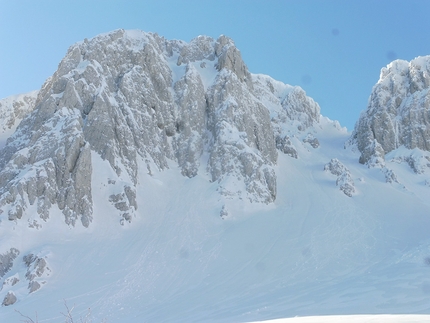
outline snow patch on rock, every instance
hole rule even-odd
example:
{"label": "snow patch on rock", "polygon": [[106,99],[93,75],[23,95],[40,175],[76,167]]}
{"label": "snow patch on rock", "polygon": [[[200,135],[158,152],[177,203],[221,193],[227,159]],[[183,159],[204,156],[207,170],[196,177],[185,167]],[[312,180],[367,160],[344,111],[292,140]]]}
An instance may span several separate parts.
{"label": "snow patch on rock", "polygon": [[332,158],[331,161],[324,166],[324,170],[329,172],[332,174],[337,176],[336,184],[342,192],[346,195],[350,197],[355,193],[355,186],[350,172],[348,168],[336,158]]}

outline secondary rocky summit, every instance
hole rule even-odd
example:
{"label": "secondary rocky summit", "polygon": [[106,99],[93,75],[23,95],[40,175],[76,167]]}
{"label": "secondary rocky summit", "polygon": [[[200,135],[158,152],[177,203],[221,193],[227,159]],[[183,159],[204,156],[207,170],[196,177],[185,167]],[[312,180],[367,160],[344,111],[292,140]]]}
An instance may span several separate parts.
{"label": "secondary rocky summit", "polygon": [[[0,156],[0,213],[6,214],[9,220],[20,220],[33,204],[40,219],[47,220],[54,204],[64,213],[66,224],[73,225],[79,220],[87,227],[92,220],[92,174],[95,153],[108,162],[117,177],[109,180],[115,192],[108,198],[124,219],[130,221],[137,208],[136,196],[139,174],[163,170],[176,163],[183,176],[193,177],[200,173],[206,174],[209,181],[218,183],[218,191],[226,198],[243,198],[253,202],[270,203],[276,199],[276,175],[274,169],[277,159],[277,148],[297,158],[297,152],[283,126],[288,123],[304,133],[309,126],[319,122],[319,106],[299,88],[283,84],[265,76],[250,74],[232,40],[224,36],[214,39],[201,35],[188,43],[176,40],[168,40],[155,34],[138,31],[117,30],[71,46],[55,73],[45,83],[38,93],[33,112],[28,115],[9,139]],[[306,137],[312,141],[317,148],[318,139]]]}
{"label": "secondary rocky summit", "polygon": [[384,163],[384,155],[402,146],[408,149],[417,148],[424,151],[430,151],[430,56],[416,58],[410,62],[399,60],[394,61],[381,70],[380,79],[374,87],[370,96],[367,110],[363,112],[356,126],[352,136],[352,142],[356,144],[361,153],[360,162],[372,165]]}

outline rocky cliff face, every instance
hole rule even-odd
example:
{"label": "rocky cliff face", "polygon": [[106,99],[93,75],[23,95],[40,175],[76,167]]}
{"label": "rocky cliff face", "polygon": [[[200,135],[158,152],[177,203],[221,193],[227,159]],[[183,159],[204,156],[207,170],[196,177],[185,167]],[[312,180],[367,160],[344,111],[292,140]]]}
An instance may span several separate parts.
{"label": "rocky cliff face", "polygon": [[[34,104],[34,111],[24,119],[9,140],[0,157],[0,210],[11,220],[21,219],[31,205],[36,205],[38,216],[44,220],[48,219],[51,206],[56,205],[64,213],[66,224],[73,225],[79,220],[86,227],[92,221],[92,200],[91,177],[93,166],[91,155],[95,152],[108,162],[118,178],[110,182],[118,193],[109,196],[109,201],[118,209],[124,220],[130,221],[138,206],[135,199],[138,173],[160,171],[169,167],[171,161],[175,162],[184,176],[191,177],[203,172],[208,174],[210,181],[219,183],[219,192],[227,199],[237,197],[260,203],[272,203],[276,197],[276,175],[274,169],[277,159],[277,148],[284,151],[295,151],[283,125],[291,123],[301,132],[319,121],[319,106],[298,87],[287,86],[268,77],[250,74],[232,40],[224,36],[214,39],[200,35],[189,43],[175,40],[169,41],[155,34],[133,31],[118,30],[72,45],[56,71],[44,84]],[[139,162],[146,164],[146,169],[138,169]]]}
{"label": "rocky cliff face", "polygon": [[399,60],[394,61],[381,70],[380,79],[373,89],[369,101],[367,110],[363,112],[354,130],[351,141],[355,143],[361,153],[360,162],[373,164],[381,163],[384,159],[385,154],[403,145],[409,149],[418,148],[425,151],[430,151],[430,60],[430,56],[416,58],[410,62]]}
{"label": "rocky cliff face", "polygon": [[[2,134],[2,137],[7,137],[11,135],[15,130],[18,125],[22,119],[26,116],[34,109],[35,103],[37,97],[38,91],[34,91],[26,94],[17,95],[6,98],[0,100],[0,134]],[[0,141],[0,149],[4,146],[6,142]]]}

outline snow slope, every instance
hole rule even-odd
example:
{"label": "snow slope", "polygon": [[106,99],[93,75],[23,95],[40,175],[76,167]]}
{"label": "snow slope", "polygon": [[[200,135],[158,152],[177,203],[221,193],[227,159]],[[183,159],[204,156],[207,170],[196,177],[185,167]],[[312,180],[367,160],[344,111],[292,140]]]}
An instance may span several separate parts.
{"label": "snow slope", "polygon": [[327,323],[325,322],[336,323],[348,322],[359,323],[374,323],[378,322],[393,323],[410,323],[427,322],[430,320],[430,316],[426,315],[349,315],[347,316],[327,316],[301,317],[286,319],[280,319],[276,320],[264,321],[266,323]]}
{"label": "snow slope", "polygon": [[[281,154],[278,161],[279,196],[274,205],[260,205],[242,201],[233,201],[229,206],[229,216],[222,220],[219,215],[219,195],[215,194],[216,185],[208,185],[203,175],[188,179],[173,169],[140,178],[141,185],[137,193],[140,205],[144,205],[132,225],[117,227],[117,217],[112,206],[102,203],[110,174],[103,172],[105,161],[94,155],[99,172],[92,174],[95,211],[94,224],[87,229],[78,227],[70,229],[59,221],[51,221],[46,224],[42,235],[17,222],[3,223],[1,237],[14,236],[14,245],[25,250],[25,243],[38,246],[33,250],[39,254],[50,252],[49,263],[53,273],[45,287],[12,306],[0,308],[0,321],[20,322],[15,309],[30,315],[37,312],[39,319],[53,322],[61,320],[64,299],[75,306],[75,315],[84,315],[89,307],[95,321],[122,322],[174,322],[181,321],[208,322],[243,322],[294,316],[339,314],[428,313],[430,292],[428,257],[430,253],[428,234],[430,203],[425,198],[428,188],[410,181],[407,188],[385,183],[379,173],[356,162],[359,155],[342,148],[349,134],[323,119],[321,126],[313,128],[322,145],[316,149],[303,146],[298,160]],[[338,158],[351,170],[358,192],[350,199],[336,187],[334,175],[324,172],[324,166],[333,157]],[[405,164],[397,168],[399,180],[415,176]]]}

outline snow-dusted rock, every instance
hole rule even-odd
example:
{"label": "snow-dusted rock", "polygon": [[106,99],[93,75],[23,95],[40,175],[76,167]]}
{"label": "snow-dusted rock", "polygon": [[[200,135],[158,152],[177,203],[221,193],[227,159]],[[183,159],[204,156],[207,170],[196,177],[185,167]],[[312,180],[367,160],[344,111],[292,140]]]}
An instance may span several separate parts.
{"label": "snow-dusted rock", "polygon": [[135,189],[129,186],[125,186],[123,192],[117,194],[113,194],[109,196],[109,201],[114,205],[116,209],[122,212],[121,216],[122,218],[120,223],[124,225],[124,220],[130,223],[135,212],[137,210],[136,195]]}
{"label": "snow-dusted rock", "polygon": [[318,148],[320,144],[319,141],[313,134],[309,133],[308,133],[306,137],[303,140],[304,143],[308,143],[314,148]]}
{"label": "snow-dusted rock", "polygon": [[430,167],[430,156],[420,155],[416,155],[412,154],[404,159],[406,160],[406,161],[414,172],[417,174],[422,174],[426,172]]}
{"label": "snow-dusted rock", "polygon": [[19,275],[16,274],[12,276],[5,279],[2,286],[0,288],[0,292],[5,286],[11,287],[15,285],[20,281],[19,279]]}
{"label": "snow-dusted rock", "polygon": [[2,254],[0,254],[0,278],[1,278],[12,268],[14,260],[17,258],[20,253],[18,249],[14,248],[10,248],[10,250]]}
{"label": "snow-dusted rock", "polygon": [[283,152],[285,154],[297,159],[298,158],[298,154],[296,149],[292,143],[290,139],[287,135],[283,136],[284,137],[278,136],[276,138],[276,148]]}
{"label": "snow-dusted rock", "polygon": [[183,175],[193,177],[197,175],[200,164],[200,157],[203,153],[204,145],[204,138],[206,111],[205,89],[199,73],[193,65],[187,65],[185,75],[174,84],[175,96],[175,102],[179,108],[179,113],[176,125],[177,135],[173,137],[173,144],[177,160]]}
{"label": "snow-dusted rock", "polygon": [[[209,146],[209,158],[208,169],[212,176],[212,181],[221,181],[227,175],[237,174],[245,184],[249,199],[253,201],[271,203],[276,197],[276,177],[272,165],[276,162],[277,154],[273,132],[271,124],[269,111],[253,96],[247,84],[243,82],[233,73],[221,71],[214,85],[210,87],[207,95],[208,109],[208,129],[211,135]],[[230,187],[225,187],[221,182],[225,192],[230,191]],[[230,192],[235,194],[238,192]]]}
{"label": "snow-dusted rock", "polygon": [[346,173],[343,173],[339,176],[338,177],[336,181],[336,185],[340,187],[338,188],[346,195],[350,197],[355,193],[355,189],[354,182],[349,172],[344,172]]}
{"label": "snow-dusted rock", "polygon": [[430,151],[430,65],[430,56],[416,58],[410,62],[399,60],[394,61],[381,70],[380,79],[374,87],[368,103],[367,110],[363,112],[355,127],[351,141],[356,143],[361,154],[360,163],[367,163],[375,158],[383,158],[385,154],[403,145],[409,149],[419,148],[426,151]]}
{"label": "snow-dusted rock", "polygon": [[275,135],[276,148],[286,154],[294,158],[298,158],[298,148],[291,142],[293,137],[300,138],[304,143],[308,143],[315,148],[319,146],[318,139],[308,132],[312,126],[316,126],[320,124],[320,107],[312,98],[308,97],[303,89],[298,86],[291,86],[275,80],[266,75],[252,75],[253,79],[253,93],[270,111],[273,130]]}
{"label": "snow-dusted rock", "polygon": [[344,166],[345,165],[338,160],[339,159],[333,158],[330,162],[325,165],[324,168],[325,171],[329,171],[332,174],[338,176],[342,175],[342,174],[350,171]]}
{"label": "snow-dusted rock", "polygon": [[412,170],[415,174],[425,174],[430,168],[430,153],[421,150],[417,148],[413,150],[401,149],[394,153],[387,156],[387,161],[398,163],[405,163],[409,165]]}
{"label": "snow-dusted rock", "polygon": [[220,212],[220,217],[223,219],[227,218],[229,215],[229,213],[225,205],[223,205]]}
{"label": "snow-dusted rock", "polygon": [[[30,253],[19,259],[17,259],[18,253],[15,248],[14,253],[14,257],[9,257],[8,259],[0,258],[0,265],[5,265],[6,263],[8,268],[7,272],[9,272],[13,264],[13,272],[6,278],[5,278],[1,286],[0,291],[4,290],[5,293],[8,289],[12,293],[17,293],[21,295],[23,290],[27,289],[29,294],[34,292],[41,288],[45,284],[47,279],[51,274],[51,270],[47,261],[48,257],[47,255],[43,256],[37,255]],[[21,275],[25,276],[26,280],[24,281],[20,280]],[[8,295],[3,293],[2,298],[5,294],[5,299],[10,297]],[[15,265],[12,261],[15,260]]]}
{"label": "snow-dusted rock", "polygon": [[3,300],[2,305],[3,306],[9,306],[15,304],[17,300],[17,298],[14,293],[10,291],[11,292],[8,292]]}
{"label": "snow-dusted rock", "polygon": [[399,183],[397,176],[393,170],[386,167],[382,167],[381,170],[382,173],[384,174],[386,182],[389,183]]}
{"label": "snow-dusted rock", "polygon": [[307,96],[305,91],[301,87],[296,86],[284,99],[282,102],[283,110],[289,119],[299,121],[298,130],[305,130],[309,127],[313,125],[318,123],[320,119],[320,108],[318,104],[311,98]]}
{"label": "snow-dusted rock", "polygon": [[45,258],[46,257],[39,257],[33,254],[29,254],[23,257],[24,264],[27,266],[27,271],[25,275],[26,278],[29,282],[28,287],[29,293],[31,293],[41,288],[41,284],[45,284],[45,280],[39,280],[50,275],[51,271]]}
{"label": "snow-dusted rock", "polygon": [[247,67],[243,61],[240,52],[236,47],[231,39],[223,35],[217,39],[217,41],[215,44],[215,53],[218,58],[218,62],[216,66],[219,71],[225,69],[230,71],[234,73],[239,80],[246,83],[248,87],[252,88],[252,79]]}
{"label": "snow-dusted rock", "polygon": [[168,47],[169,54],[173,55],[173,50],[179,51],[177,62],[178,66],[198,61],[202,61],[206,60],[211,61],[215,61],[216,55],[214,51],[214,39],[210,37],[201,35],[192,40],[188,43],[178,41],[176,42],[169,42]]}
{"label": "snow-dusted rock", "polygon": [[336,184],[342,192],[346,195],[350,197],[355,193],[355,186],[350,172],[348,168],[336,158],[332,158],[331,161],[324,166],[324,170],[329,172],[332,174],[337,176]]}
{"label": "snow-dusted rock", "polygon": [[254,75],[254,93],[266,106],[270,108],[272,115],[272,122],[280,128],[284,123],[294,127],[300,131],[304,131],[310,127],[320,123],[320,107],[313,99],[307,96],[305,91],[301,87],[288,85],[275,80],[268,76],[264,75]]}
{"label": "snow-dusted rock", "polygon": [[[20,219],[27,208],[36,202],[38,215],[44,220],[48,219],[50,206],[55,203],[64,212],[66,223],[74,225],[78,217],[85,227],[90,223],[92,214],[92,205],[90,184],[91,174],[90,149],[84,138],[82,131],[83,122],[77,110],[64,107],[59,110],[42,123],[39,116],[44,110],[39,106],[33,113],[23,120],[14,135],[9,138],[7,146],[3,149],[0,161],[0,208],[7,212],[9,220],[15,220]],[[36,123],[39,127],[35,128]]]}
{"label": "snow-dusted rock", "polygon": [[0,99],[0,133],[3,133],[16,127],[22,119],[34,109],[38,91],[34,91],[26,94],[17,95],[2,99]]}

